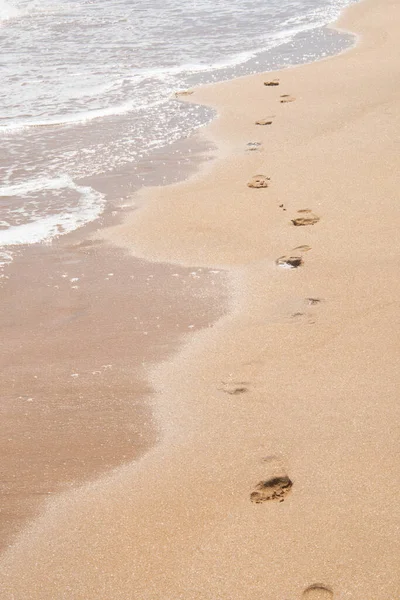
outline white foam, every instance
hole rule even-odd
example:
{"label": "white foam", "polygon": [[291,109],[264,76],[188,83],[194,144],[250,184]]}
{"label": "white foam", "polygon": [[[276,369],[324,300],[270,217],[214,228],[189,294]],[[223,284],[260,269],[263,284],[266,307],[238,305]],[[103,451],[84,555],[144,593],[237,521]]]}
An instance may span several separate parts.
{"label": "white foam", "polygon": [[8,123],[7,125],[0,125],[0,134],[9,134],[18,132],[32,128],[41,128],[63,126],[74,125],[78,123],[84,124],[86,122],[107,117],[121,115],[134,111],[136,112],[145,109],[153,108],[165,103],[166,97],[152,103],[140,104],[135,101],[130,101],[122,104],[101,109],[97,109],[69,115],[62,115],[58,118],[48,119],[42,119],[21,121]]}
{"label": "white foam", "polygon": [[4,278],[5,276],[3,272],[4,267],[11,263],[13,259],[13,256],[10,250],[2,250],[0,247],[0,279]]}
{"label": "white foam", "polygon": [[[99,99],[99,103],[111,104],[102,107],[68,113],[62,113],[43,118],[43,101],[40,102],[40,117],[26,118],[21,116],[9,117],[0,125],[0,134],[11,134],[32,128],[42,128],[73,125],[79,123],[83,124],[93,120],[145,110],[150,110],[166,102],[173,92],[185,85],[185,78],[198,74],[217,72],[242,65],[270,49],[292,41],[296,34],[321,26],[342,8],[342,4],[347,4],[349,0],[339,0],[339,4],[332,7],[326,14],[326,6],[320,13],[316,10],[313,20],[307,12],[308,21],[304,21],[305,16],[299,15],[292,16],[281,22],[281,30],[269,32],[265,38],[258,39],[258,45],[250,50],[231,54],[222,60],[206,62],[190,62],[162,67],[132,69],[131,73],[124,73],[122,77],[110,82],[98,81],[88,86],[73,88],[74,93],[69,99],[72,105],[77,100],[76,89],[80,90],[78,96]],[[152,87],[157,84],[150,80],[158,80],[161,85],[157,88],[158,100],[153,100],[136,92],[143,85]],[[63,90],[56,87],[54,82],[53,94],[58,93],[58,101],[65,100],[72,91],[68,86]],[[35,103],[35,97],[24,96],[26,103],[26,113],[39,110]],[[4,14],[19,10],[0,0],[0,8],[4,4],[9,9],[4,9]],[[123,87],[127,84],[132,96],[126,101],[127,90]],[[69,110],[66,103],[61,109]],[[57,86],[61,80],[57,77]],[[112,92],[113,100],[108,92]]]}
{"label": "white foam", "polygon": [[20,14],[20,12],[14,5],[10,4],[4,0],[0,0],[0,24],[2,21],[6,21],[10,19],[18,17]]}
{"label": "white foam", "polygon": [[36,217],[29,222],[13,226],[0,231],[0,248],[10,246],[25,244],[32,244],[40,242],[49,242],[54,238],[72,231],[99,217],[104,207],[104,196],[89,186],[77,186],[70,177],[65,176],[51,179],[40,178],[22,183],[0,187],[0,196],[24,196],[34,192],[45,190],[58,190],[68,188],[78,192],[79,198],[73,207],[69,207],[64,212]]}

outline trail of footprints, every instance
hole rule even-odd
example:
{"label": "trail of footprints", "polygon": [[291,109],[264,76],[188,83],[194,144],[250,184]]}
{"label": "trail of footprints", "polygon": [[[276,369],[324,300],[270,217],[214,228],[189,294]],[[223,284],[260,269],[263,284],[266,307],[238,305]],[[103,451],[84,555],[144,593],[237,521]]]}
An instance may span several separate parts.
{"label": "trail of footprints", "polygon": [[[292,481],[276,457],[268,457],[263,460],[269,463],[269,475],[257,483],[250,495],[250,501],[255,504],[262,504],[266,502],[283,502],[291,492],[293,485]],[[277,258],[275,262],[279,268],[294,269],[303,265],[303,255],[311,249],[309,245],[304,244],[293,249],[290,254]],[[333,591],[327,585],[315,583],[305,589],[302,594],[302,600],[333,600]],[[291,220],[291,224],[296,227],[312,226],[318,223],[321,218],[310,209],[306,208],[298,210],[296,215]],[[248,390],[247,383],[241,382],[234,383],[230,382],[222,389],[228,393],[235,394],[243,393]],[[246,184],[252,188],[268,187],[271,178],[262,175],[256,175]],[[308,306],[317,306],[322,300],[316,297],[309,297],[304,300]],[[282,94],[279,101],[283,104],[295,101],[294,97],[288,94]],[[273,117],[266,117],[255,122],[256,125],[271,125]],[[264,82],[264,86],[279,86],[279,79]],[[282,203],[279,207],[284,211],[287,210]],[[303,313],[296,313],[291,316],[303,315]]]}
{"label": "trail of footprints", "polygon": [[[277,471],[275,464],[274,474],[258,482],[250,494],[251,503],[260,504],[267,502],[283,502],[292,490],[293,483],[287,474],[282,469]],[[285,269],[296,269],[304,264],[304,254],[312,248],[305,244],[293,248],[289,254],[277,258],[275,262],[277,267]],[[290,221],[291,225],[295,227],[313,226],[320,221],[320,217],[308,208],[298,210]],[[303,592],[303,597],[308,600],[327,599],[331,597],[329,589],[317,583]],[[239,395],[247,392],[249,383],[240,381],[236,382],[230,381],[221,383],[220,390],[231,395]],[[271,178],[263,174],[256,174],[247,183],[248,188],[258,189],[268,188],[271,182]],[[272,125],[274,116],[268,116],[255,121],[255,125]],[[292,102],[296,99],[288,94],[281,94],[278,101],[283,104]],[[321,302],[321,298],[309,297],[304,300],[308,306],[315,306]],[[280,85],[279,78],[263,82],[266,87],[275,87]],[[249,142],[248,147],[255,149],[262,145],[258,142]],[[278,205],[283,211],[287,210],[284,204]],[[300,311],[291,316],[304,315]]]}
{"label": "trail of footprints", "polygon": [[[287,474],[280,461],[276,456],[271,456],[261,459],[269,465],[265,470],[265,478],[258,481],[250,495],[250,501],[255,504],[263,504],[267,502],[283,503],[292,490],[293,482]],[[303,265],[303,254],[311,250],[310,246],[304,244],[293,249],[290,254],[277,258],[275,262],[279,268],[294,269]],[[333,600],[333,592],[331,588],[321,583],[314,583],[305,589],[302,594],[302,600]],[[229,395],[236,396],[244,394],[249,391],[250,381],[222,381],[217,389]],[[307,208],[298,210],[296,215],[291,220],[291,224],[296,227],[316,225],[321,218]],[[247,186],[254,189],[269,188],[271,178],[262,174],[256,174],[248,181]],[[259,126],[271,126],[275,115],[257,119],[254,123]],[[248,142],[246,151],[258,151],[262,149],[262,144],[258,142]],[[281,94],[279,100],[281,104],[292,103],[296,98],[288,94]],[[316,297],[307,297],[304,302],[309,306],[318,305],[322,300]],[[275,87],[280,85],[279,78],[263,82],[266,87]],[[176,92],[175,97],[192,95],[192,89]],[[287,210],[282,203],[279,207],[285,212]],[[304,315],[300,311],[291,316]]]}
{"label": "trail of footprints", "polygon": [[[278,267],[286,269],[296,269],[304,264],[303,253],[311,249],[310,247],[305,245],[294,248],[295,253],[288,254],[277,258],[275,263]],[[292,225],[296,227],[309,226],[314,225],[320,221],[320,217],[308,208],[303,209],[299,209],[296,215],[291,220]],[[268,188],[271,182],[271,178],[263,174],[256,174],[246,183],[249,188],[257,189]],[[274,116],[270,116],[255,121],[255,125],[271,125],[273,121]],[[295,98],[287,93],[280,95],[280,103],[294,102]],[[248,150],[256,150],[263,146],[260,142],[250,142],[246,145]],[[264,81],[264,86],[273,87],[281,85],[279,79]],[[282,203],[278,206],[284,211],[287,210]]]}
{"label": "trail of footprints", "polygon": [[[273,456],[263,458],[263,463],[268,463],[268,469],[266,469],[265,478],[260,480],[254,487],[250,494],[250,501],[255,504],[263,504],[267,502],[283,503],[292,490],[293,482],[288,475],[277,457]],[[293,248],[290,254],[277,258],[275,262],[277,267],[288,269],[296,269],[304,264],[303,254],[312,249],[309,245],[304,244]],[[333,592],[331,588],[321,583],[314,583],[305,589],[302,594],[302,600],[333,600]],[[320,221],[320,217],[308,208],[297,210],[296,214],[289,222],[295,227],[313,226]],[[222,381],[217,389],[229,395],[236,396],[244,394],[249,391],[250,381]],[[268,188],[272,178],[263,174],[256,174],[247,183],[248,188],[259,189]],[[255,120],[255,125],[262,126],[272,126],[274,115]],[[321,303],[323,299],[316,297],[308,297],[304,299],[307,306],[315,306]],[[280,104],[292,103],[296,98],[288,94],[282,94],[279,98]],[[258,142],[248,142],[247,151],[254,151],[262,149],[262,144]],[[280,85],[279,78],[263,82],[266,87],[275,87]],[[281,203],[279,207],[284,211],[288,210]],[[299,312],[291,316],[300,316],[305,313]]]}
{"label": "trail of footprints", "polygon": [[[293,482],[289,477],[278,458],[273,456],[263,458],[263,463],[268,463],[266,477],[257,483],[250,494],[250,501],[255,504],[263,504],[267,502],[274,502],[283,503],[292,490]],[[312,249],[307,245],[301,245],[293,249],[290,254],[277,258],[275,262],[278,267],[289,269],[294,269],[303,265],[303,254]],[[302,600],[333,600],[334,594],[331,588],[321,583],[314,583],[305,589],[302,594]],[[292,225],[296,227],[316,225],[321,218],[310,209],[299,209],[296,215],[291,220]],[[249,391],[250,382],[246,381],[222,381],[218,389],[223,392],[233,396],[241,395]],[[256,174],[247,183],[248,188],[260,189],[269,187],[271,178],[262,174]],[[259,126],[271,126],[275,115],[257,119],[254,123]],[[279,100],[280,104],[293,103],[297,99],[289,94],[281,94]],[[247,151],[256,151],[262,149],[262,144],[258,142],[248,142]],[[304,300],[308,306],[314,306],[320,304],[322,300],[316,297],[309,297]],[[280,85],[279,78],[263,82],[266,87],[275,87]],[[193,90],[183,90],[175,93],[175,97],[192,95]],[[284,211],[287,210],[282,203],[279,207]],[[292,316],[302,315],[304,313],[296,313]]]}

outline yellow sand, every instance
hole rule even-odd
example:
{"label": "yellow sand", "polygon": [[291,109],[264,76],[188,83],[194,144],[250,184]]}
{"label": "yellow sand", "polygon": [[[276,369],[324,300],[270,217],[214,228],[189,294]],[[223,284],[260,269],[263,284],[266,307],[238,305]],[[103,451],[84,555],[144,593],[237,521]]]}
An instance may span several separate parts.
{"label": "yellow sand", "polygon": [[[151,373],[157,389],[157,416],[165,438],[144,458],[113,475],[55,500],[2,558],[2,599],[17,600],[181,600],[317,600],[321,599],[394,600],[400,598],[398,468],[400,403],[398,391],[399,355],[399,156],[400,56],[398,50],[399,4],[393,0],[367,0],[348,9],[340,25],[363,35],[356,49],[337,57],[268,76],[258,75],[199,89],[188,99],[218,106],[221,117],[206,130],[220,147],[220,158],[184,184],[145,191],[145,205],[110,236],[143,257],[195,265],[223,265],[230,270],[233,293],[232,312],[213,327],[196,335],[177,357]],[[287,476],[294,484],[282,501],[251,502],[250,497],[260,482]],[[321,218],[315,225],[295,227],[290,222],[308,208]],[[304,264],[295,270],[278,267],[274,261],[284,255],[303,257]],[[269,188],[251,190],[246,183],[256,173],[271,177]],[[247,142],[262,141],[262,151],[246,152]],[[257,126],[254,121],[274,114],[273,125]],[[263,81],[278,76],[281,85],[267,88]],[[280,104],[280,95],[291,94],[296,101]]]}

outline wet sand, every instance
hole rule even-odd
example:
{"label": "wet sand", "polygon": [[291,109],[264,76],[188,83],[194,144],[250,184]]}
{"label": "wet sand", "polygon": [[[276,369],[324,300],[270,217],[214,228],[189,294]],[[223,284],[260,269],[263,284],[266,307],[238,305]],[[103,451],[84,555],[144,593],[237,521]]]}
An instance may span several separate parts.
{"label": "wet sand", "polygon": [[[363,35],[356,48],[338,57],[278,73],[259,75],[196,90],[191,99],[219,107],[220,118],[208,127],[207,135],[219,145],[219,158],[183,184],[141,192],[141,208],[107,236],[142,259],[227,269],[234,291],[232,310],[213,327],[197,332],[178,354],[151,369],[149,382],[156,392],[154,406],[163,439],[138,460],[90,483],[52,499],[40,516],[28,526],[2,558],[3,597],[9,599],[226,599],[275,598],[392,600],[400,595],[398,568],[400,515],[396,500],[398,485],[399,416],[398,277],[398,150],[399,108],[397,29],[400,9],[394,0],[367,0],[348,9],[339,25]],[[247,186],[255,174],[270,177],[265,188]],[[256,125],[254,121],[271,116],[272,125]],[[266,87],[263,82],[277,78],[280,85]]]}
{"label": "wet sand", "polygon": [[[154,394],[146,372],[155,363],[166,357],[199,328],[210,326],[224,309],[225,299],[224,272],[184,268],[137,259],[126,252],[90,238],[99,225],[98,221],[52,243],[15,249],[15,261],[4,272],[5,278],[1,280],[0,349],[2,382],[0,394],[0,453],[3,458],[0,485],[0,550],[7,548],[28,521],[38,514],[44,502],[53,496],[139,457],[160,439],[162,433],[153,413]],[[209,145],[197,144],[197,151],[184,156],[189,146],[185,140],[172,146],[167,154],[159,150],[151,159],[143,160],[138,174],[120,172],[91,183],[108,195],[109,209],[100,222],[106,226],[119,221],[136,207],[127,196],[145,181],[154,184],[178,179],[194,171],[198,163],[209,156]]]}
{"label": "wet sand", "polygon": [[155,443],[161,434],[152,414],[153,391],[145,376],[149,366],[165,357],[196,329],[211,325],[220,308],[223,273],[210,274],[203,270],[192,270],[135,259],[120,251],[80,239],[77,231],[74,241],[70,238],[52,247],[35,246],[16,260],[2,297],[2,311],[0,320],[2,368],[0,450],[3,460],[0,494],[0,548],[9,545],[14,535],[35,515],[46,498],[140,456]]}
{"label": "wet sand", "polygon": [[0,547],[9,545],[14,535],[35,515],[46,498],[140,456],[155,443],[161,434],[152,414],[153,391],[146,377],[148,367],[165,357],[196,329],[211,325],[220,308],[216,304],[221,298],[223,272],[210,274],[200,269],[192,270],[135,259],[121,251],[80,239],[77,231],[76,240],[68,239],[51,247],[36,246],[16,260],[8,282],[2,293],[2,310],[0,322],[2,367],[0,450],[3,460],[0,494]]}

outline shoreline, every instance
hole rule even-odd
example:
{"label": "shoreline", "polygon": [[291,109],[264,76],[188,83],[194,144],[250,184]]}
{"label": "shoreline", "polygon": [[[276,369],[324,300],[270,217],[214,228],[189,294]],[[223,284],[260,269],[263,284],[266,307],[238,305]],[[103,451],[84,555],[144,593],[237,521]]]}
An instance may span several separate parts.
{"label": "shoreline", "polygon": [[[399,250],[395,245],[397,225],[394,215],[397,186],[395,140],[396,95],[392,83],[398,60],[389,50],[396,37],[395,24],[399,11],[393,0],[366,0],[347,9],[343,20],[364,30],[361,44],[339,56],[282,71],[277,89],[263,86],[264,74],[212,85],[195,92],[194,99],[224,105],[219,118],[207,127],[211,137],[230,140],[219,144],[221,157],[182,184],[142,192],[148,203],[110,234],[116,241],[128,240],[136,255],[206,267],[227,266],[237,282],[233,310],[152,372],[158,395],[158,416],[165,428],[164,441],[138,462],[53,501],[43,515],[28,527],[0,563],[8,599],[96,598],[195,599],[275,597],[327,600],[332,597],[392,600],[400,590],[396,571],[398,510],[387,501],[387,488],[397,482],[395,427],[398,409],[394,377],[399,360],[394,329],[399,285],[392,276]],[[289,478],[293,484],[283,503],[250,501],[261,482]],[[304,264],[297,269],[282,270],[274,263],[279,256],[298,252]],[[307,208],[321,219],[310,227],[292,227],[290,220]],[[272,181],[267,189],[249,189],[245,183],[256,173],[265,173]],[[272,125],[255,130],[253,121],[271,114],[276,112]],[[264,148],[248,152],[245,145],[257,136]],[[280,104],[279,97],[288,92],[296,101]],[[371,85],[379,79],[379,91]],[[390,57],[383,68],[382,57]]]}
{"label": "shoreline", "polygon": [[[141,401],[135,402],[133,448],[123,444],[124,439],[131,439],[120,423],[118,444],[105,451],[103,439],[106,435],[106,429],[101,435],[95,433],[95,424],[102,420],[101,408],[108,410],[104,401],[85,412],[84,421],[91,422],[89,435],[82,439],[79,422],[79,403],[73,398],[95,392],[103,397],[106,389],[87,380],[91,373],[98,373],[97,360],[90,371],[90,358],[96,360],[94,351],[89,351],[89,358],[79,354],[73,362],[89,367],[83,381],[76,379],[71,387],[67,376],[77,369],[71,364],[69,374],[60,366],[66,353],[58,350],[56,377],[47,369],[42,369],[32,360],[30,339],[35,338],[44,355],[50,347],[49,362],[53,360],[52,353],[58,337],[61,344],[75,335],[67,325],[76,319],[85,337],[91,334],[86,330],[87,314],[91,301],[85,290],[91,284],[94,294],[108,296],[107,284],[102,288],[92,275],[95,261],[110,265],[104,271],[104,279],[108,280],[107,273],[119,269],[134,271],[140,279],[143,273],[142,261],[113,259],[117,249],[91,244],[93,230],[106,228],[123,219],[125,213],[137,208],[129,198],[139,185],[166,185],[186,179],[196,168],[213,158],[213,150],[200,128],[191,137],[156,151],[154,156],[142,160],[138,168],[146,173],[146,181],[122,168],[112,177],[89,177],[79,180],[79,185],[90,186],[110,198],[109,205],[97,220],[54,240],[50,247],[46,244],[13,246],[14,256],[10,265],[4,268],[0,280],[4,294],[4,319],[0,326],[28,363],[19,385],[14,385],[13,358],[9,358],[9,347],[4,349],[6,367],[5,384],[3,391],[3,414],[15,424],[11,432],[5,424],[1,433],[3,441],[2,452],[9,456],[8,463],[14,478],[4,488],[0,502],[1,547],[7,547],[15,536],[37,513],[44,498],[92,480],[112,468],[116,468],[150,448],[157,438],[154,417],[150,417],[151,403],[144,378],[138,374],[132,385]],[[209,326],[212,310],[216,319],[222,313],[226,283],[214,281],[204,273],[205,281],[217,288],[214,308],[209,307],[207,321],[198,320],[193,327]],[[8,323],[22,318],[14,314],[15,303],[22,308],[25,329],[23,336],[18,327],[10,330]],[[68,398],[68,414],[47,394],[50,387],[57,398],[58,390]],[[65,296],[60,300],[58,292],[35,294],[34,286],[62,289]],[[49,340],[35,325],[39,318],[44,328],[53,329],[55,340]],[[57,456],[53,456],[49,466],[42,462],[37,447],[42,447],[43,458],[57,447]],[[46,377],[46,385],[32,385],[28,373],[31,368],[41,380]],[[69,279],[62,279],[71,268],[80,280],[68,286]],[[28,310],[24,307],[26,295],[38,296],[39,302],[30,302]],[[49,277],[36,274],[33,281],[31,275],[40,266]],[[168,287],[168,268],[166,268],[161,293]],[[164,335],[171,337],[169,324],[163,322]],[[170,338],[168,351],[172,352],[178,348]],[[184,327],[187,319],[182,316],[177,326]],[[153,264],[147,267],[149,277],[153,277]],[[41,301],[47,304],[47,314],[40,308]],[[38,395],[42,398],[39,406],[25,404],[36,403]],[[51,431],[57,431],[57,439],[51,440]],[[112,428],[118,427],[118,420],[113,418]],[[42,432],[44,421],[50,435]],[[25,284],[19,286],[16,273]],[[10,438],[13,446],[12,456],[9,449]],[[189,275],[182,272],[182,282]],[[195,284],[191,293],[197,294]],[[65,262],[64,273],[59,272]],[[120,321],[112,317],[106,321]],[[327,42],[327,51],[333,51]],[[154,338],[155,345],[159,336]]]}
{"label": "shoreline", "polygon": [[[212,122],[215,117],[210,117],[201,124],[198,124],[186,135],[169,145],[163,146],[147,156],[141,157],[133,172],[129,170],[130,166],[122,165],[110,174],[91,175],[74,178],[74,183],[80,186],[89,186],[95,194],[103,196],[106,206],[98,217],[63,235],[47,238],[37,242],[35,244],[62,243],[64,237],[80,235],[85,238],[85,232],[97,227],[101,229],[108,220],[111,210],[125,213],[125,206],[121,212],[117,195],[124,199],[132,195],[143,186],[166,185],[183,180],[190,176],[198,161],[208,160],[204,144],[208,142],[206,137],[202,135],[202,129]],[[340,43],[340,35],[336,43],[327,39],[321,42],[318,32],[317,42],[307,38],[308,29],[294,35],[300,50],[300,56],[291,56],[292,62],[288,62],[284,55],[290,52],[289,48],[293,41],[278,46],[282,55],[274,56],[274,47],[257,54],[247,63],[236,65],[237,73],[230,66],[220,72],[221,82],[253,75],[252,71],[261,72],[259,63],[265,61],[270,62],[272,71],[278,68],[288,69],[322,60],[346,51],[353,46],[346,46],[345,50],[340,50],[341,46],[348,44],[344,37],[354,35],[349,31],[335,32],[343,35],[343,39]],[[29,252],[33,243],[18,243],[14,245],[0,246],[0,254],[4,253],[4,260],[0,264],[0,285],[8,279],[8,272],[14,255],[18,257],[22,252]],[[311,53],[318,47],[322,57],[304,61],[308,48]],[[162,157],[167,157],[174,172],[171,178],[166,170]],[[204,83],[201,78],[196,82],[196,76],[192,76],[195,88],[214,84],[216,82]],[[310,31],[317,32],[329,30],[336,31],[328,24],[318,26]],[[200,155],[190,165],[191,152]],[[199,104],[198,108],[205,113],[208,106]],[[187,109],[190,102],[180,103],[182,109]],[[242,67],[251,73],[241,74]],[[207,148],[208,154],[212,154],[212,148]],[[272,53],[266,60],[264,54]],[[143,170],[145,177],[138,175]]]}
{"label": "shoreline", "polygon": [[[295,64],[279,69],[238,76],[232,79],[196,86],[190,89],[190,95],[181,97],[180,102],[187,104],[196,104],[215,110],[214,118],[195,132],[197,136],[205,146],[212,144],[216,150],[216,156],[212,156],[212,160],[200,160],[197,165],[197,170],[176,183],[164,185],[160,188],[158,184],[147,185],[136,191],[134,196],[139,202],[140,208],[145,212],[152,200],[158,196],[158,190],[163,196],[163,188],[180,190],[186,183],[195,185],[196,181],[205,179],[213,170],[216,162],[223,162],[228,156],[233,154],[232,147],[237,151],[237,141],[231,130],[228,134],[229,125],[224,124],[220,127],[224,112],[228,112],[229,102],[220,101],[215,91],[221,89],[229,88],[231,83],[235,84],[239,89],[241,82],[249,82],[257,78],[261,80],[269,73],[272,78],[276,75],[283,74],[345,57],[348,53],[357,52],[365,41],[364,36],[356,30],[356,25],[352,16],[353,10],[360,6],[377,0],[357,0],[343,9],[341,14],[336,21],[326,24],[326,28],[331,29],[340,33],[349,34],[354,37],[354,44],[336,54],[318,58],[310,62]],[[168,262],[185,266],[191,266],[195,265],[203,267],[229,269],[232,265],[228,263],[198,262],[194,260],[183,260],[167,254],[155,255],[149,246],[143,253],[138,246],[125,239],[124,232],[124,224],[129,229],[129,223],[137,221],[137,214],[133,214],[131,220],[128,213],[120,225],[101,229],[95,239],[104,240],[133,252],[135,256],[143,256],[148,260]],[[254,130],[254,138],[262,130]],[[240,151],[249,149],[242,146]]]}
{"label": "shoreline", "polygon": [[[138,458],[157,443],[161,433],[153,415],[154,393],[147,379],[147,372],[150,366],[175,351],[186,338],[199,328],[208,327],[222,313],[226,294],[223,274],[199,269],[182,269],[173,265],[149,263],[131,256],[125,251],[91,239],[96,226],[92,224],[56,240],[52,245],[35,245],[15,256],[10,275],[1,289],[2,311],[0,320],[2,365],[0,451],[5,460],[0,497],[0,550],[5,551],[29,523],[40,514],[50,499],[94,480]],[[121,219],[126,209],[132,210],[132,202],[114,212],[112,205],[101,220],[102,225],[110,225]],[[206,149],[199,143],[199,154],[193,152],[179,167],[181,173],[191,172]],[[164,171],[175,160],[159,153],[159,161],[165,161]]]}

